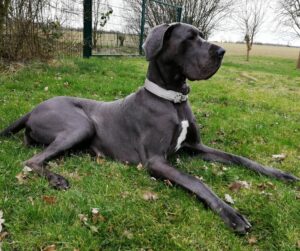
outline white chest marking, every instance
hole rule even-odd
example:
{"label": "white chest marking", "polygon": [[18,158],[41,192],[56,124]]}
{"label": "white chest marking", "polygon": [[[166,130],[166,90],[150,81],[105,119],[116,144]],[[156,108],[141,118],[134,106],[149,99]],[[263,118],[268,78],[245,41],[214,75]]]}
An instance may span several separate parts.
{"label": "white chest marking", "polygon": [[189,128],[189,122],[187,120],[183,120],[182,122],[181,120],[181,125],[182,129],[180,134],[177,140],[177,144],[175,148],[175,151],[178,151],[181,147],[182,142],[186,139],[187,131],[188,126]]}

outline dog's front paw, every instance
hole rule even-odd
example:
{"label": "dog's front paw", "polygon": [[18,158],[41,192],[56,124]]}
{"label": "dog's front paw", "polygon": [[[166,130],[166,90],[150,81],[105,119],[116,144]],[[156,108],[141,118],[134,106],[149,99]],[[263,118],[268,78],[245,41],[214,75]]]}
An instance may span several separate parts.
{"label": "dog's front paw", "polygon": [[280,173],[276,175],[276,178],[280,179],[287,182],[295,182],[300,181],[300,178],[297,177],[291,174],[286,172],[280,171]]}
{"label": "dog's front paw", "polygon": [[66,190],[70,188],[70,186],[68,180],[63,177],[63,176],[53,173],[49,176],[48,177],[49,185],[54,188],[60,190]]}
{"label": "dog's front paw", "polygon": [[225,205],[220,212],[220,214],[225,223],[234,231],[240,234],[245,234],[250,231],[251,227],[252,227],[248,220],[234,209],[227,205]]}

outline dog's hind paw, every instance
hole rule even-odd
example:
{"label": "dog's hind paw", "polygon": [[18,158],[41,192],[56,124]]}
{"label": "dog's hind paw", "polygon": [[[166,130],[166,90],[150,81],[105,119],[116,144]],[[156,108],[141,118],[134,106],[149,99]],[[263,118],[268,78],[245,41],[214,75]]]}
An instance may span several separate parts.
{"label": "dog's hind paw", "polygon": [[49,176],[48,177],[49,185],[54,188],[60,190],[66,190],[70,188],[70,186],[68,180],[63,177],[63,176],[53,173]]}

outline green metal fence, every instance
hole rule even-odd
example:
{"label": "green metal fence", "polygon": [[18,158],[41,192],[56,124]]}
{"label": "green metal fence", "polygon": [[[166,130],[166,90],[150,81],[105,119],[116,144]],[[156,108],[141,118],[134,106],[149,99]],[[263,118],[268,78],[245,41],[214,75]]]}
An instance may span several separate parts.
{"label": "green metal fence", "polygon": [[149,29],[156,25],[161,23],[180,22],[181,18],[182,7],[170,4],[168,1],[158,0],[127,0],[122,1],[118,0],[84,0],[84,26],[83,35],[84,39],[83,46],[83,56],[86,57],[94,56],[143,55],[142,45],[144,40],[148,33]]}

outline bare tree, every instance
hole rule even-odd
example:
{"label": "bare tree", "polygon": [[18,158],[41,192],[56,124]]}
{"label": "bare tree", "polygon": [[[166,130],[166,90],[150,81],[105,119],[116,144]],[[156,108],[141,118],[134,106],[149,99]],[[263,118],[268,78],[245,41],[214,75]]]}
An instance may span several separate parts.
{"label": "bare tree", "polygon": [[[292,29],[297,37],[300,38],[300,0],[280,0],[279,3],[279,9],[278,7],[279,13],[279,18],[281,22],[279,22],[283,25],[288,27]],[[299,55],[297,64],[297,68],[300,69],[300,52]]]}
{"label": "bare tree", "polygon": [[253,44],[256,36],[259,32],[265,20],[265,14],[269,3],[265,0],[241,0],[237,6],[237,11],[233,14],[234,20],[239,28],[243,34],[243,37],[247,47],[246,60],[249,61],[250,57],[250,52],[252,49]]}
{"label": "bare tree", "polygon": [[[169,0],[168,3],[174,6],[158,4],[159,3],[149,0],[146,7],[146,23],[150,28],[156,25],[163,23],[174,22],[176,19],[176,10],[175,6],[183,6],[182,17],[182,22],[188,23],[193,25],[200,29],[204,35],[206,39],[212,34],[214,30],[220,28],[220,21],[230,14],[232,9],[234,0]],[[140,22],[141,4],[142,0],[132,0],[127,2],[133,13],[130,20],[128,23],[129,28],[137,33],[139,32],[140,28]]]}
{"label": "bare tree", "polygon": [[5,19],[8,14],[8,9],[10,4],[10,0],[0,0],[0,34],[2,34],[3,27],[5,20]]}
{"label": "bare tree", "polygon": [[113,10],[109,5],[108,7],[107,1],[99,0],[94,0],[93,3],[93,48],[97,48],[98,34],[100,27],[104,27],[107,22],[108,21],[110,16],[113,12]]}
{"label": "bare tree", "polygon": [[201,30],[205,38],[208,39],[211,34],[216,30],[221,28],[220,22],[226,18],[231,13],[234,1],[232,0],[202,0],[198,1],[188,0],[182,0],[180,1],[172,0],[174,4],[178,4],[183,6],[182,21],[186,23],[192,24]]}

